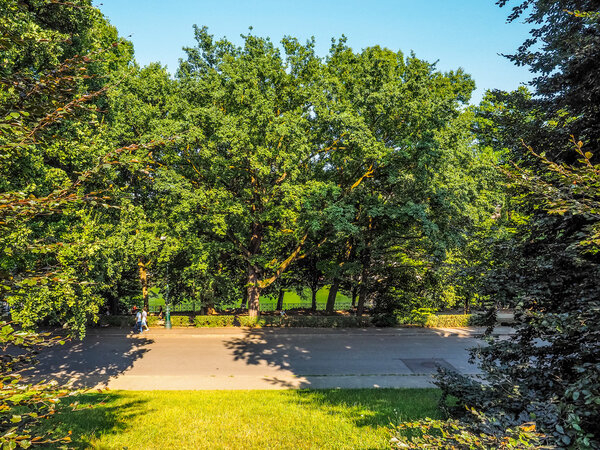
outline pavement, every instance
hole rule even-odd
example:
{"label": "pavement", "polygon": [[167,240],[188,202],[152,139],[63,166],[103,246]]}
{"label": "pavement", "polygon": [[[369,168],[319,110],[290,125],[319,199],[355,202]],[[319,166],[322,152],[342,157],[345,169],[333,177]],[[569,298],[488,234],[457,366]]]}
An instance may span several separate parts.
{"label": "pavement", "polygon": [[[23,373],[28,383],[53,380],[79,388],[102,388],[134,390],[296,389],[307,388],[316,389],[323,388],[432,387],[432,376],[440,365],[464,374],[478,374],[477,368],[469,363],[469,348],[487,345],[481,339],[483,327],[434,329],[418,328],[317,329],[313,328],[265,329],[223,328],[152,329],[142,334],[133,334],[128,330],[112,328],[90,330],[84,341],[74,341],[42,351],[37,366]],[[512,328],[498,327],[493,334],[503,337],[512,334]]]}

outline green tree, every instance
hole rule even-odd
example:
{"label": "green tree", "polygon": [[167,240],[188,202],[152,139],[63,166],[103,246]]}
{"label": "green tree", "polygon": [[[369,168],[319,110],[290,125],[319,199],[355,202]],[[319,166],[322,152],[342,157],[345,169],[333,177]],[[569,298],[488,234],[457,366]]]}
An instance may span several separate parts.
{"label": "green tree", "polygon": [[[346,186],[351,192],[333,217],[340,236],[335,240],[340,250],[334,276],[359,280],[357,313],[361,314],[369,295],[382,291],[389,292],[393,285],[407,296],[422,297],[423,283],[419,282],[427,271],[442,262],[446,251],[461,244],[470,228],[494,208],[481,199],[481,186],[476,179],[478,170],[490,164],[473,149],[470,128],[473,119],[472,112],[462,110],[474,86],[472,80],[460,70],[444,74],[436,70],[434,65],[410,56],[375,47],[355,53],[341,40],[333,45],[328,61],[328,69],[332,75],[330,91],[333,98],[339,99],[337,115],[349,117],[339,125],[348,127],[337,132],[344,137],[339,142],[349,150],[327,154],[327,162],[333,169],[326,172],[339,185]],[[354,187],[353,174],[358,174],[363,182]],[[352,133],[350,126],[361,131]],[[399,298],[397,304],[408,300]]]}
{"label": "green tree", "polygon": [[[518,65],[527,66],[535,76],[531,84],[534,89],[537,104],[543,109],[548,119],[556,122],[556,132],[547,137],[543,150],[557,158],[573,158],[572,152],[564,152],[566,139],[571,135],[584,142],[589,151],[596,153],[600,143],[600,6],[596,0],[500,0],[496,3],[502,6],[515,3],[508,18],[509,23],[520,19],[533,26],[529,37],[509,59]],[[522,132],[517,134],[530,142]]]}
{"label": "green tree", "polygon": [[342,195],[336,185],[314,177],[315,165],[319,164],[318,158],[328,147],[335,146],[335,140],[328,136],[329,142],[323,141],[315,124],[319,119],[319,109],[325,101],[321,80],[323,73],[322,63],[315,55],[312,41],[303,46],[290,37],[282,40],[285,56],[268,40],[249,35],[244,37],[244,46],[239,48],[224,40],[214,41],[205,29],[196,28],[197,47],[185,49],[189,57],[181,65],[178,74],[184,99],[190,105],[186,115],[192,126],[188,133],[188,145],[178,150],[183,156],[179,169],[205,197],[199,210],[204,222],[201,230],[211,240],[222,243],[220,251],[224,254],[235,255],[245,261],[248,306],[251,314],[258,314],[260,292],[276,281],[287,268],[302,255],[310,236],[319,230],[325,205]]}
{"label": "green tree", "polygon": [[15,0],[1,3],[3,37],[1,41],[3,62],[1,76],[0,109],[7,112],[0,120],[0,198],[2,203],[0,228],[2,299],[12,305],[12,318],[27,326],[46,320],[68,323],[81,333],[87,320],[95,315],[102,301],[97,290],[99,280],[88,264],[90,255],[98,251],[97,243],[90,239],[91,233],[85,222],[91,210],[108,209],[107,201],[115,191],[109,182],[105,182],[113,166],[121,162],[132,149],[115,149],[103,132],[101,105],[108,86],[109,70],[125,65],[131,56],[129,44],[119,42],[115,31],[87,1],[63,4],[46,1],[24,2]]}
{"label": "green tree", "polygon": [[[507,299],[515,305],[516,335],[509,340],[491,340],[489,346],[476,352],[484,381],[447,374],[438,380],[446,394],[456,395],[461,406],[467,405],[483,411],[497,427],[504,428],[535,420],[547,443],[563,448],[597,448],[600,396],[598,367],[600,309],[597,279],[599,275],[598,244],[598,166],[594,161],[593,149],[597,148],[597,124],[592,122],[598,104],[594,96],[598,89],[597,73],[589,72],[599,61],[588,59],[596,50],[598,2],[529,1],[516,8],[511,20],[523,14],[525,5],[531,7],[529,20],[542,25],[532,34],[542,40],[542,47],[535,49],[533,41],[527,41],[513,58],[518,63],[532,63],[532,69],[541,75],[534,82],[538,99],[521,109],[515,101],[523,92],[503,96],[510,106],[506,114],[502,113],[502,102],[482,105],[485,121],[495,114],[498,120],[489,122],[482,140],[490,144],[490,136],[500,137],[493,144],[499,152],[505,144],[511,159],[502,170],[509,181],[510,207],[507,212],[508,233],[497,240],[492,253],[493,264],[487,275],[488,292],[499,300]],[[523,141],[519,144],[519,126],[510,118],[525,117]],[[570,132],[581,134],[581,140],[571,136],[573,151],[565,145]],[[539,117],[543,122],[537,131],[531,126]],[[504,127],[513,122],[513,128]]]}

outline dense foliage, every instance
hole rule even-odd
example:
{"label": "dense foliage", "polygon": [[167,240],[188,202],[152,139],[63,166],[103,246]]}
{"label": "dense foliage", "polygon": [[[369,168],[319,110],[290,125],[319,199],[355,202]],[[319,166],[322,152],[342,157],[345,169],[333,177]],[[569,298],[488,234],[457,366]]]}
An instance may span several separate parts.
{"label": "dense foliage", "polygon": [[2,20],[2,59],[0,107],[3,112],[0,122],[0,232],[0,295],[12,308],[13,319],[29,327],[46,319],[68,324],[82,332],[90,315],[94,315],[103,301],[94,285],[100,280],[88,261],[96,243],[89,236],[89,220],[96,206],[108,207],[111,190],[107,181],[108,169],[120,159],[123,149],[115,149],[103,138],[100,109],[111,73],[128,62],[131,55],[127,45],[119,42],[115,30],[107,24],[99,12],[84,1],[67,5],[50,2],[2,1],[0,8]]}
{"label": "dense foliage", "polygon": [[[401,316],[426,323],[431,312],[444,307],[469,309],[474,305],[502,305],[516,308],[517,335],[477,350],[485,382],[446,373],[438,379],[441,387],[474,413],[457,422],[406,425],[417,433],[409,445],[502,446],[518,448],[528,441],[579,448],[597,447],[600,413],[599,196],[599,6],[596,0],[517,0],[508,21],[523,19],[534,26],[531,36],[509,59],[533,71],[532,91],[488,92],[478,107],[467,106],[475,83],[461,70],[444,73],[420,58],[376,46],[354,51],[343,38],[334,41],[326,57],[315,54],[315,42],[286,37],[279,43],[248,33],[239,45],[211,36],[206,28],[194,27],[196,41],[172,78],[161,65],[136,66],[131,47],[88,1],[0,0],[0,301],[15,323],[3,325],[3,346],[46,342],[21,330],[44,324],[63,325],[81,335],[102,309],[117,315],[161,292],[167,301],[199,303],[208,314],[216,305],[247,308],[244,325],[363,324],[363,319],[259,317],[261,295],[277,296],[280,310],[285,290],[310,291],[313,310],[318,289],[328,286],[327,312],[333,312],[338,291],[351,295],[357,316],[372,304],[375,325],[394,325]],[[15,364],[31,362],[27,356],[3,359],[2,430],[8,446],[28,445],[27,422],[42,416],[53,391],[22,386],[8,373]],[[230,324],[236,319],[209,319],[197,316],[196,324]],[[29,411],[18,417],[6,401]],[[19,389],[36,393],[18,403]]]}
{"label": "dense foliage", "polygon": [[[357,310],[362,313],[367,300],[392,302],[392,310],[408,298],[417,303],[427,289],[433,290],[427,274],[444,262],[447,250],[461,246],[468,231],[493,213],[494,204],[484,194],[490,188],[477,177],[489,169],[493,156],[475,153],[469,128],[472,115],[463,108],[475,84],[461,71],[442,74],[430,63],[376,46],[356,53],[341,39],[333,44],[327,59],[314,54],[314,42],[303,44],[292,38],[283,39],[280,49],[267,39],[248,34],[242,47],[211,37],[205,28],[195,28],[197,47],[188,48],[174,81],[157,65],[147,67],[120,85],[112,99],[113,134],[122,144],[174,135],[173,145],[154,151],[156,165],[149,179],[129,184],[137,193],[131,202],[154,232],[140,239],[152,248],[160,248],[160,264],[150,268],[154,275],[169,276],[170,292],[179,299],[192,299],[210,307],[216,302],[235,304],[243,295],[251,314],[258,314],[260,294],[310,287],[314,299],[319,286],[331,285],[327,310],[333,310],[336,291],[341,288],[358,297]],[[168,238],[164,245],[150,244],[162,235]],[[151,255],[139,256],[139,263],[146,265]],[[389,286],[401,284],[403,295]]]}
{"label": "dense foliage", "polygon": [[28,448],[35,444],[65,444],[71,441],[70,436],[56,437],[49,437],[37,434],[35,429],[41,420],[47,418],[56,412],[56,407],[60,400],[71,393],[66,389],[59,389],[55,384],[41,383],[32,386],[23,383],[19,374],[15,372],[24,367],[30,366],[36,354],[41,348],[58,343],[44,335],[20,330],[1,319],[0,324],[0,348],[3,352],[0,359],[0,445],[2,449]]}
{"label": "dense foliage", "polygon": [[[492,253],[493,264],[487,266],[487,292],[496,298],[513,303],[516,309],[516,335],[508,340],[491,340],[489,346],[473,352],[483,372],[483,381],[443,372],[437,381],[445,393],[459,398],[459,405],[483,411],[490,420],[505,428],[512,428],[533,420],[544,435],[545,444],[573,448],[598,448],[600,415],[600,326],[598,236],[600,171],[594,155],[598,148],[597,101],[599,59],[593,55],[598,49],[598,30],[599,6],[597,2],[540,1],[524,2],[513,9],[511,21],[528,11],[529,22],[542,25],[532,31],[533,41],[527,41],[511,59],[529,66],[538,76],[532,84],[535,89],[533,97],[522,90],[512,93],[492,93],[480,107],[479,133],[482,145],[504,147],[507,160],[503,170],[507,178],[510,198],[506,213],[509,232],[496,238]],[[540,46],[534,46],[536,38],[541,40]]]}

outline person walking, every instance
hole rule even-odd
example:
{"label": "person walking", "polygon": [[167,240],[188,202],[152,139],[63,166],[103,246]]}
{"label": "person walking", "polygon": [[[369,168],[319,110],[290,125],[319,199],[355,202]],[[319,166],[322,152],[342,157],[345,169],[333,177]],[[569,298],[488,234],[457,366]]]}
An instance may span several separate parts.
{"label": "person walking", "polygon": [[136,324],[135,331],[141,333],[143,332],[142,325],[142,314],[140,310],[137,310],[136,317]]}
{"label": "person walking", "polygon": [[142,310],[141,315],[142,313],[141,320],[141,324],[140,331],[143,331],[143,329],[141,328],[145,328],[148,332],[149,330],[149,328],[147,324],[147,318],[148,314],[146,309],[145,306]]}

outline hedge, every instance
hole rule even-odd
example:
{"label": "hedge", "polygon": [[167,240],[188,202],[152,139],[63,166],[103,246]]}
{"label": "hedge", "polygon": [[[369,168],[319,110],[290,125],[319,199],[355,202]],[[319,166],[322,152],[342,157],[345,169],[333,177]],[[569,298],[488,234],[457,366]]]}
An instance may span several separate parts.
{"label": "hedge", "polygon": [[238,320],[241,326],[248,327],[311,327],[334,328],[354,328],[358,327],[362,328],[372,326],[371,317],[345,316],[264,316],[258,317],[238,316]]}
{"label": "hedge", "polygon": [[[332,328],[362,328],[374,326],[371,316],[295,316],[291,315],[281,316],[261,316],[257,317],[225,315],[198,315],[194,317],[187,316],[171,315],[171,324],[175,327],[232,327],[236,326],[249,327],[309,327]],[[473,315],[436,315],[432,314],[424,316],[422,321],[418,323],[404,323],[408,325],[413,325],[437,328],[445,328],[464,327],[476,324],[477,317]],[[133,316],[101,316],[99,325],[105,325],[124,328],[133,328],[135,320]],[[148,316],[148,326],[159,326],[158,316]]]}
{"label": "hedge", "polygon": [[426,327],[445,328],[466,327],[473,324],[473,315],[469,314],[463,314],[459,315],[429,315],[426,319],[424,326]]}
{"label": "hedge", "polygon": [[235,325],[235,321],[236,317],[231,315],[227,316],[213,315],[199,315],[194,317],[194,327],[230,327]]}
{"label": "hedge", "polygon": [[[367,316],[360,317],[354,316],[264,316],[255,317],[224,315],[198,315],[194,317],[187,316],[171,315],[171,323],[173,327],[232,327],[236,326],[249,327],[312,327],[335,328],[361,328],[373,326],[371,318]],[[119,327],[134,327],[135,321],[134,316],[102,316],[99,324]],[[148,326],[160,326],[158,316],[148,316]]]}

